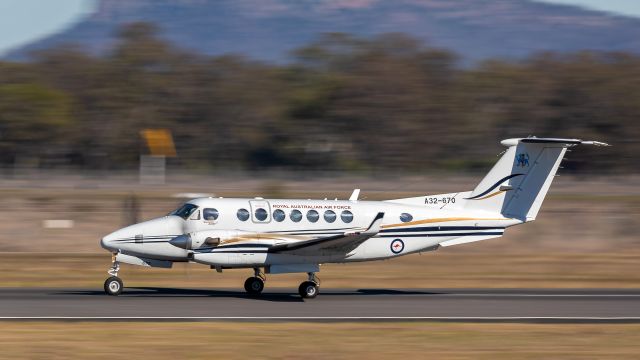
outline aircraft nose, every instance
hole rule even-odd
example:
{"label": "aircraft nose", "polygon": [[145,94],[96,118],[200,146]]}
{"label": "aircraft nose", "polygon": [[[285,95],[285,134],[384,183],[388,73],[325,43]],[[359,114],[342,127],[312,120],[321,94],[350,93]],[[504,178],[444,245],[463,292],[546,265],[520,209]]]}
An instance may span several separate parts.
{"label": "aircraft nose", "polygon": [[150,220],[140,223],[131,225],[111,233],[103,237],[100,242],[102,247],[110,251],[126,250],[135,247],[139,249],[138,238],[142,244],[146,238],[153,238],[157,239],[172,238],[182,234],[183,219],[176,217],[164,217]]}
{"label": "aircraft nose", "polygon": [[114,245],[114,237],[112,232],[111,234],[104,236],[100,241],[100,243],[101,247],[107,250],[112,251],[116,250],[116,249]]}

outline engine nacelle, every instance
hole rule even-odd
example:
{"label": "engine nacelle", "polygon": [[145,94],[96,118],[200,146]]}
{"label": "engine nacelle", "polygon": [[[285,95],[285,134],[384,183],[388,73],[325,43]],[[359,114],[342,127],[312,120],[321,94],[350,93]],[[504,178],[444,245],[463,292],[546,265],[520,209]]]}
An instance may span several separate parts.
{"label": "engine nacelle", "polygon": [[177,247],[189,250],[195,249],[215,247],[226,241],[233,240],[243,237],[247,237],[251,235],[251,232],[228,230],[209,230],[205,231],[198,231],[178,236],[170,240],[169,243]]}

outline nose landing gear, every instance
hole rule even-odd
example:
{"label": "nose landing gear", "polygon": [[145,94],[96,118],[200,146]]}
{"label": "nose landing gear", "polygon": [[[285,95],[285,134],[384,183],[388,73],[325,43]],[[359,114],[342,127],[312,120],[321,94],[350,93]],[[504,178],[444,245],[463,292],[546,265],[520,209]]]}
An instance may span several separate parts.
{"label": "nose landing gear", "polygon": [[105,281],[104,286],[104,290],[106,294],[113,296],[117,296],[121,294],[122,292],[123,287],[123,283],[121,279],[115,276],[111,276]]}
{"label": "nose landing gear", "polygon": [[255,296],[260,295],[264,288],[264,284],[266,281],[266,276],[262,273],[261,273],[259,268],[254,268],[254,277],[247,278],[244,284],[244,287],[247,293]]}
{"label": "nose landing gear", "polygon": [[107,278],[104,284],[104,290],[107,295],[116,296],[120,295],[124,288],[122,280],[117,276],[120,267],[119,262],[115,260],[115,254],[112,258],[112,266],[107,272],[111,277]]}
{"label": "nose landing gear", "polygon": [[315,298],[318,294],[319,290],[320,282],[319,278],[313,273],[312,272],[308,273],[308,277],[309,276],[308,280],[301,283],[299,287],[298,292],[303,299],[310,299]]}

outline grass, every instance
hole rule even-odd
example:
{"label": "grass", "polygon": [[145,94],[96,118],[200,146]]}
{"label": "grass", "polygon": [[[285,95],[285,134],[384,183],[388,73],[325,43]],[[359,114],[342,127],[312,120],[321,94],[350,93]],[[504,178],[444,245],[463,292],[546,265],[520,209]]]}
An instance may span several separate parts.
{"label": "grass", "polygon": [[[640,252],[582,254],[564,253],[545,254],[531,253],[467,253],[455,248],[446,248],[436,252],[404,256],[393,260],[347,264],[331,264],[323,265],[319,274],[323,287],[330,288],[542,288],[636,288],[640,286],[640,272],[637,271]],[[0,271],[4,274],[0,281],[0,287],[101,287],[110,263],[110,254],[98,254],[0,253]],[[148,286],[193,288],[228,287],[241,289],[245,278],[252,274],[250,269],[226,270],[220,275],[206,266],[195,264],[176,264],[173,269],[156,269],[123,264],[119,276],[125,280],[125,287]],[[300,274],[268,275],[267,287],[280,287],[295,288],[304,276]]]}
{"label": "grass", "polygon": [[155,360],[170,359],[240,359],[244,358],[269,359],[387,359],[391,358],[416,359],[637,359],[640,349],[640,325],[549,324],[457,324],[435,323],[235,323],[227,322],[183,323],[134,323],[118,322],[100,323],[2,322],[0,328],[0,358],[15,359],[70,359],[75,358],[110,359],[124,357],[132,359],[151,358]]}

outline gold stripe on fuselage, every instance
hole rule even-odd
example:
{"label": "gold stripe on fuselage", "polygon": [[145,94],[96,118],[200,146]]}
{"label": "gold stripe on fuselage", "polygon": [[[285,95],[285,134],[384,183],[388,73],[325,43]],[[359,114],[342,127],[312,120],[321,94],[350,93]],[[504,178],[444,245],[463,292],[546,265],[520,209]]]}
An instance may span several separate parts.
{"label": "gold stripe on fuselage", "polygon": [[476,199],[472,199],[475,200],[482,200],[490,198],[498,195],[506,191],[504,190],[500,190],[493,193],[483,197]]}

